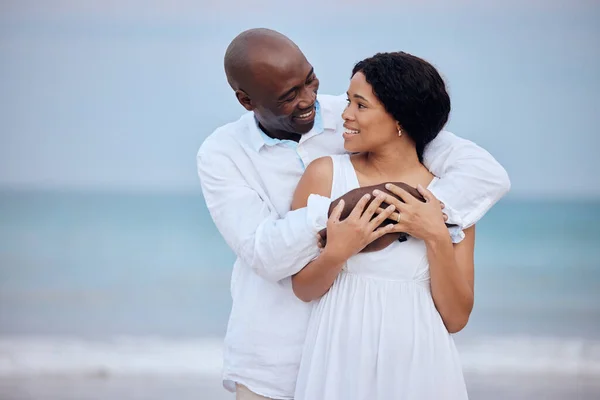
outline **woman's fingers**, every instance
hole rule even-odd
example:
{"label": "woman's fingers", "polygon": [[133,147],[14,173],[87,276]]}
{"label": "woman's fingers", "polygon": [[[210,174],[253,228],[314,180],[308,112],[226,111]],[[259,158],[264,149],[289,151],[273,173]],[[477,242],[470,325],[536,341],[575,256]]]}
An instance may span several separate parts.
{"label": "woman's fingers", "polygon": [[344,201],[342,198],[333,210],[330,216],[331,221],[334,222],[339,222],[340,220],[341,215],[344,208]]}
{"label": "woman's fingers", "polygon": [[407,207],[407,205],[394,196],[378,190],[376,190],[373,192],[378,194],[376,195],[380,195],[383,194],[384,198],[384,203],[386,203],[390,205],[394,205],[397,211],[401,212],[406,211]]}
{"label": "woman's fingers", "polygon": [[359,219],[363,213],[365,209],[367,203],[371,197],[369,194],[365,194],[357,203],[352,211],[348,217],[349,218]]}
{"label": "woman's fingers", "polygon": [[416,198],[407,191],[393,184],[387,184],[386,183],[385,188],[395,195],[399,197],[403,202],[407,204],[411,204],[419,200],[416,199]]}
{"label": "woman's fingers", "polygon": [[[386,218],[388,219],[397,222],[400,214],[397,212],[393,212]],[[385,210],[385,209],[380,207],[380,208],[377,209],[376,213],[379,214],[383,213]]]}
{"label": "woman's fingers", "polygon": [[385,197],[381,194],[380,194],[373,199],[363,214],[361,218],[366,222],[370,221],[373,216],[381,205],[384,200]]}
{"label": "woman's fingers", "polygon": [[418,186],[417,184],[417,189],[421,195],[425,198],[426,202],[437,200],[437,199],[433,194],[433,193],[419,184]]}
{"label": "woman's fingers", "polygon": [[[379,214],[369,222],[369,228],[372,232],[374,230],[382,223],[387,219],[392,217],[391,216],[395,210],[395,206],[391,205],[390,205],[385,209],[381,209],[381,207],[378,207],[377,211],[381,210],[382,211],[377,213]],[[394,213],[397,214],[399,213]]]}
{"label": "woman's fingers", "polygon": [[371,234],[370,241],[371,242],[378,239],[386,234],[391,233],[395,231],[395,224],[391,223],[383,227],[377,229]]}

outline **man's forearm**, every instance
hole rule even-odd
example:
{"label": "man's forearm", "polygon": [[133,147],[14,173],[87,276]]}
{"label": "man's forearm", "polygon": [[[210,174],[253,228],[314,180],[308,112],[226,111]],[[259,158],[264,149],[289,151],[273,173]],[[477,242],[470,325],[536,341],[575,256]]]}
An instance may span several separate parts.
{"label": "man's forearm", "polygon": [[464,230],[475,224],[485,213],[509,191],[511,185],[507,172],[489,152],[472,142],[443,130],[425,149],[423,163],[432,173],[440,178],[436,184],[434,192],[437,198],[445,203],[449,218],[449,222],[457,223]]}
{"label": "man's forearm", "polygon": [[307,214],[307,208],[291,211],[283,219],[263,221],[258,228],[254,237],[253,250],[253,256],[247,262],[258,274],[271,281],[278,281],[293,275],[318,256],[319,252],[316,237],[316,229],[312,224]]}

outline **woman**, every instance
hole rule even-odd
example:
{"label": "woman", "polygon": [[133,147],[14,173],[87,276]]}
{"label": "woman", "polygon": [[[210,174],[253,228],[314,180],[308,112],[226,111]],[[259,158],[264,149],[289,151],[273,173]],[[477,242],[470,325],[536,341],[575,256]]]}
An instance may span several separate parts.
{"label": "woman", "polygon": [[343,114],[345,149],[353,155],[339,155],[315,160],[305,171],[294,196],[292,208],[304,207],[310,194],[336,198],[356,188],[388,182],[404,182],[418,189],[427,201],[423,203],[398,187],[387,188],[403,200],[375,191],[373,195],[396,209],[391,218],[399,222],[382,228],[389,232],[407,232],[410,236],[407,241],[393,243],[381,251],[359,253],[368,243],[359,241],[356,229],[375,229],[375,225],[356,212],[339,222],[343,201],[336,207],[327,226],[328,238],[321,255],[293,277],[293,290],[301,300],[315,302],[311,317],[296,389],[295,400],[410,399],[466,399],[467,395],[459,358],[451,335],[466,326],[473,305],[474,227],[465,230],[465,238],[458,244],[453,244],[445,224],[441,207],[434,194],[437,179],[421,163],[424,148],[440,131],[447,121],[450,110],[450,100],[443,81],[435,68],[422,59],[401,52],[379,54],[360,62],[354,67],[348,93],[348,106]]}

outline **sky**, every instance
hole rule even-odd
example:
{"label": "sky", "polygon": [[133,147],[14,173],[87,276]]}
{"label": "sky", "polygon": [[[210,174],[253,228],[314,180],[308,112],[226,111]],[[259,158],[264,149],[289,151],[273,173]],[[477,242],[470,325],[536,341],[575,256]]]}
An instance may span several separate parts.
{"label": "sky", "polygon": [[237,119],[243,111],[226,82],[222,65],[224,51],[231,39],[245,28],[268,27],[288,35],[304,51],[320,79],[321,93],[340,94],[346,91],[353,63],[378,52],[404,50],[429,60],[443,75],[449,88],[453,107],[448,129],[483,146],[508,170],[512,183],[511,198],[600,198],[600,140],[597,130],[600,125],[600,2],[584,1],[475,2],[471,1],[307,1],[295,3],[260,0],[252,2],[230,1],[98,1],[50,0],[45,2],[0,0],[0,188],[163,191],[199,191],[194,157],[204,138],[220,125]]}

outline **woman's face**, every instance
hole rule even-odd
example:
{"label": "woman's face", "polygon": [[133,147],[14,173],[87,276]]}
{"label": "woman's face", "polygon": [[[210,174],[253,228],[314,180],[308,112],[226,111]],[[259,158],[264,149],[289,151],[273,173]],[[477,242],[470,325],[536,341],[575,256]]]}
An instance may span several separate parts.
{"label": "woman's face", "polygon": [[397,121],[387,112],[382,104],[373,92],[372,87],[366,80],[365,75],[361,72],[357,72],[352,78],[347,92],[348,98],[348,106],[342,114],[344,121],[345,132],[343,133],[345,149],[350,152],[370,152],[378,149],[394,140],[397,140],[399,127]]}

